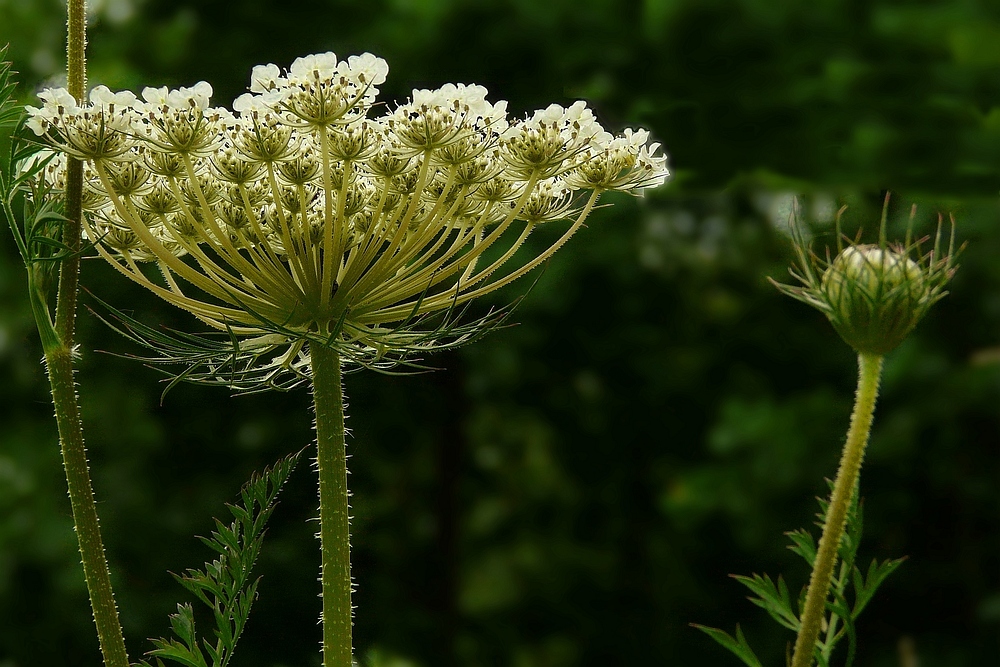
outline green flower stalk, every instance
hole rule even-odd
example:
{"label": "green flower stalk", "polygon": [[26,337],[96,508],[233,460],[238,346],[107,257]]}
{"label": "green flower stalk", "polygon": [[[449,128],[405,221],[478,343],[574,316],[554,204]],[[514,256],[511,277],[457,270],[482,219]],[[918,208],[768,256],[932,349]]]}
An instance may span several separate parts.
{"label": "green flower stalk", "polygon": [[[389,67],[370,53],[341,60],[329,52],[297,59],[286,72],[271,64],[253,69],[250,90],[227,109],[208,106],[212,88],[206,83],[176,90],[146,88],[141,97],[97,87],[83,106],[61,89],[42,92],[43,107],[29,109],[29,126],[64,157],[86,160],[85,226],[99,253],[125,276],[190,313],[224,337],[222,344],[188,335],[170,350],[185,349],[192,368],[183,378],[227,383],[242,390],[311,382],[316,416],[321,528],[324,665],[351,666],[349,526],[341,371],[355,367],[392,368],[418,354],[467,342],[501,321],[502,311],[466,323],[459,316],[470,301],[512,283],[551,257],[583,224],[605,190],[636,192],[662,184],[668,176],[664,157],[642,129],[614,136],[604,130],[582,101],[565,108],[555,104],[524,119],[508,119],[505,102],[490,103],[484,87],[448,84],[437,90],[414,90],[411,100],[377,118],[368,117]],[[568,221],[554,240],[538,247],[526,242],[537,229]]]}
{"label": "green flower stalk", "polygon": [[[57,209],[52,201],[43,201],[42,193],[51,194],[51,188],[36,189],[37,201],[20,216],[14,204],[24,193],[32,169],[37,170],[42,163],[30,159],[25,166],[27,173],[3,175],[0,179],[0,202],[28,271],[29,299],[42,344],[52,397],[74,526],[100,648],[106,667],[128,667],[128,658],[112,589],[109,569],[104,549],[85,445],[74,376],[74,363],[77,358],[75,337],[82,231],[83,165],[78,159],[70,159],[59,173],[62,209]],[[84,0],[68,0],[67,75],[68,89],[63,96],[71,100],[83,100],[85,96],[86,68],[85,63],[86,27],[85,4]],[[0,64],[0,124],[6,124],[9,93],[8,66]],[[58,284],[53,318],[47,287],[50,273],[58,265]],[[11,167],[28,152],[17,150],[15,141],[11,162]],[[57,225],[45,224],[46,220],[59,220]]]}
{"label": "green flower stalk", "polygon": [[[955,272],[954,220],[947,251],[943,250],[940,220],[932,249],[926,254],[920,254],[920,242],[912,243],[910,231],[903,245],[891,245],[886,242],[886,223],[887,197],[880,228],[879,244],[843,244],[837,215],[838,253],[834,259],[823,261],[809,251],[801,236],[796,233],[796,249],[800,265],[791,271],[803,286],[776,285],[781,291],[818,309],[825,314],[841,337],[858,353],[859,376],[855,405],[801,613],[791,667],[812,667],[818,635],[826,622],[826,605],[851,502],[855,491],[871,429],[884,356],[899,345],[935,303],[946,295],[944,288]],[[911,211],[910,230],[915,213],[915,207]]]}

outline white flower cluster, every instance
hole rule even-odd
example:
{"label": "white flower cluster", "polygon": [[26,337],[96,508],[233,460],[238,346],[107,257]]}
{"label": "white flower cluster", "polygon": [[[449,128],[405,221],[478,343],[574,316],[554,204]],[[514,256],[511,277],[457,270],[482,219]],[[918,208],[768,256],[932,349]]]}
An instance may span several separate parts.
{"label": "white flower cluster", "polygon": [[[249,92],[235,100],[232,111],[210,106],[211,87],[206,83],[176,90],[146,88],[141,96],[95,87],[87,104],[80,105],[63,89],[43,91],[41,108],[28,108],[30,128],[59,152],[86,161],[85,227],[101,254],[127,276],[216,327],[244,333],[301,331],[332,335],[359,346],[391,345],[378,337],[395,323],[452,307],[511,282],[545,260],[579,228],[604,190],[636,191],[661,185],[668,176],[664,157],[642,129],[615,137],[603,129],[582,101],[565,108],[554,104],[524,120],[507,118],[506,102],[490,103],[482,86],[448,84],[437,90],[414,90],[411,101],[378,118],[367,117],[389,67],[370,53],[339,60],[331,52],[298,58],[284,74],[276,65],[254,67]],[[558,241],[526,258],[518,251],[537,225],[563,219],[572,221]],[[166,280],[152,281],[139,265],[156,261]]]}

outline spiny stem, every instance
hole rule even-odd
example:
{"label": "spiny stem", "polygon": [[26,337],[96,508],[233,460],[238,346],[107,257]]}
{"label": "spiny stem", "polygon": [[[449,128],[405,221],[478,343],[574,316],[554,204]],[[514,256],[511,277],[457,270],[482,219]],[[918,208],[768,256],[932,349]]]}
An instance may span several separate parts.
{"label": "spiny stem", "polygon": [[[80,261],[78,254],[81,240],[82,163],[71,158],[68,163],[64,222],[61,240],[70,255],[60,263],[54,331],[45,302],[39,302],[34,310],[43,344],[76,534],[99,642],[106,667],[128,667],[128,659],[104,550],[84,442],[78,399],[75,389],[73,355]],[[85,0],[68,0],[68,90],[82,104],[85,92]],[[29,289],[38,290],[36,282],[29,279]]]}
{"label": "spiny stem", "polygon": [[854,408],[838,472],[831,497],[801,617],[801,625],[794,649],[791,667],[812,667],[814,650],[820,631],[839,547],[844,531],[851,500],[860,471],[872,424],[882,367],[883,357],[879,355],[859,354],[859,377]]}
{"label": "spiny stem", "polygon": [[352,667],[352,617],[351,594],[349,514],[344,416],[344,404],[341,380],[340,358],[337,352],[321,345],[309,344],[313,375],[313,395],[316,418],[317,444],[317,465],[319,481],[322,607],[323,667]]}
{"label": "spiny stem", "polygon": [[100,646],[106,667],[128,667],[129,663],[111,584],[109,570],[104,550],[85,449],[77,395],[74,387],[72,352],[67,346],[61,345],[44,351],[50,382],[74,524]]}
{"label": "spiny stem", "polygon": [[[81,241],[81,228],[83,173],[82,163],[69,157],[68,161],[65,197],[65,218],[61,239],[70,254],[60,265],[55,328],[64,345],[71,348],[73,344],[77,306],[80,260],[78,254]],[[86,37],[85,22],[85,0],[68,0],[67,74],[68,78],[68,91],[80,104],[84,102],[86,81],[85,58]]]}

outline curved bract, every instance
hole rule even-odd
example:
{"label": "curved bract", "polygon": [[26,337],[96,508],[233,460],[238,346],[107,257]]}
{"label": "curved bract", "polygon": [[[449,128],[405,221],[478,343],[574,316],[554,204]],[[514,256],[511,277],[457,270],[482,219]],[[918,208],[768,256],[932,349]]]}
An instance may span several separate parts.
{"label": "curved bract", "polygon": [[[29,108],[29,126],[62,153],[87,161],[86,229],[101,255],[125,275],[215,328],[272,348],[290,366],[306,340],[334,347],[347,360],[386,359],[468,337],[476,328],[454,324],[453,309],[517,279],[551,256],[580,227],[604,190],[637,191],[662,184],[668,175],[658,144],[647,145],[648,132],[628,130],[616,137],[604,131],[585,104],[553,105],[519,121],[507,118],[505,102],[489,103],[483,86],[448,84],[437,90],[414,90],[411,101],[374,119],[368,116],[389,67],[370,53],[341,60],[328,53],[299,58],[284,73],[275,65],[254,67],[249,93],[235,100],[232,110],[208,106],[212,88],[205,82],[177,90],[145,88],[141,96],[95,87],[86,106],[78,106],[64,90],[44,91],[42,108]],[[528,252],[523,243],[539,225],[558,223],[566,227],[557,240],[540,251]],[[143,264],[156,264],[163,279],[151,277]]]}

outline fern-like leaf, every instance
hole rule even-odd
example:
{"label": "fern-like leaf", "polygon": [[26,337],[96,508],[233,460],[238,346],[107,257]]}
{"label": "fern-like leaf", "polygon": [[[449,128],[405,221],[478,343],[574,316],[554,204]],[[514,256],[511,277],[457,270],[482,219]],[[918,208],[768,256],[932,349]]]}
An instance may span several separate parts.
{"label": "fern-like leaf", "polygon": [[768,575],[755,575],[751,577],[736,575],[731,575],[735,579],[751,590],[757,597],[748,597],[752,603],[762,608],[781,625],[797,633],[800,625],[799,620],[793,609],[789,591],[783,577],[779,576],[776,585]]}
{"label": "fern-like leaf", "polygon": [[729,650],[743,661],[743,663],[749,667],[762,667],[761,663],[749,645],[739,625],[736,626],[736,636],[734,637],[719,629],[704,626],[696,624],[690,624],[705,633],[722,646]]}
{"label": "fern-like leaf", "polygon": [[14,102],[15,81],[13,76],[16,72],[12,71],[12,63],[5,60],[7,54],[8,44],[0,47],[0,129],[12,127],[17,124],[22,114],[21,109]]}
{"label": "fern-like leaf", "polygon": [[[218,554],[218,558],[205,563],[203,569],[190,569],[181,575],[173,575],[178,582],[211,610],[216,626],[214,631],[215,641],[196,637],[193,609],[190,604],[179,604],[177,613],[170,616],[171,628],[176,639],[151,639],[155,648],[146,654],[156,660],[159,667],[163,658],[188,667],[227,667],[246,624],[257,593],[259,578],[251,579],[252,570],[262,547],[266,523],[273,511],[278,494],[294,467],[301,451],[277,462],[273,467],[253,476],[241,491],[240,504],[226,505],[235,519],[228,525],[215,518],[215,528],[210,537],[200,538],[203,543]],[[148,661],[139,662],[140,667],[154,667]]]}
{"label": "fern-like leaf", "polygon": [[[827,614],[824,629],[815,645],[814,658],[817,667],[830,667],[835,649],[846,636],[847,646],[844,667],[852,667],[857,651],[856,620],[883,582],[900,566],[905,559],[872,561],[866,572],[862,572],[855,564],[863,530],[863,506],[855,489],[848,512],[845,533],[838,549],[839,565],[832,579],[829,597],[826,603]],[[754,593],[748,599],[757,606],[765,610],[778,624],[796,633],[801,625],[799,618],[807,589],[802,588],[794,607],[791,593],[782,576],[774,580],[768,574],[748,576],[730,575]],[[739,657],[746,665],[755,666],[760,664],[738,626],[735,637],[719,629],[692,624]],[[816,561],[817,545],[815,538],[809,531],[800,529],[786,534],[791,543],[788,548],[803,559],[812,567]],[[818,499],[820,507],[818,526],[823,527],[829,504],[826,499]],[[790,663],[790,654],[786,661]]]}

